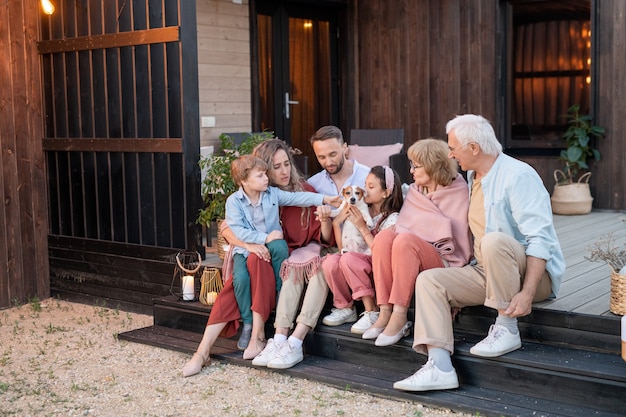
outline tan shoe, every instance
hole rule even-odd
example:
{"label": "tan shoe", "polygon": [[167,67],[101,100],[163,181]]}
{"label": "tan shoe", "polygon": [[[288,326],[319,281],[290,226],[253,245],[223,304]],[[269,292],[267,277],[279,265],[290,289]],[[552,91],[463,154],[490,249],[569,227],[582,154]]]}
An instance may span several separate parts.
{"label": "tan shoe", "polygon": [[251,360],[261,353],[265,347],[266,341],[257,339],[251,341],[248,346],[243,353],[243,360]]}
{"label": "tan shoe", "polygon": [[208,366],[210,363],[210,357],[206,358],[198,352],[195,352],[191,359],[185,364],[182,370],[183,377],[187,377],[192,376],[197,374],[201,371],[204,366]]}

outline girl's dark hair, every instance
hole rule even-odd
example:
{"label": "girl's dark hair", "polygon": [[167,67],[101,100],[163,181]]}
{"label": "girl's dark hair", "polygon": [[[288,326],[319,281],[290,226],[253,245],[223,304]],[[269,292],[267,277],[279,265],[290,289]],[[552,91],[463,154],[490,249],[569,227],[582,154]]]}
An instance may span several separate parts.
{"label": "girl's dark hair", "polygon": [[[393,189],[388,197],[382,202],[381,209],[382,216],[381,219],[376,226],[376,231],[378,228],[390,214],[399,211],[403,203],[403,196],[401,186],[401,181],[399,175],[392,169],[394,177],[394,184]],[[385,175],[385,169],[381,166],[374,166],[370,172],[379,179],[383,190],[387,190]]]}

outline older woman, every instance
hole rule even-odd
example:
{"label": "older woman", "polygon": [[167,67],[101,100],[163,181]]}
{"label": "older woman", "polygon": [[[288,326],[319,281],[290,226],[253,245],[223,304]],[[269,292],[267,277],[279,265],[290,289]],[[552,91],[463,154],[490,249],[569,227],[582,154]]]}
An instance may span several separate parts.
{"label": "older woman", "polygon": [[363,339],[375,339],[376,346],[386,346],[394,344],[409,333],[412,323],[408,321],[407,314],[418,274],[425,269],[448,266],[460,267],[468,263],[472,255],[472,246],[468,223],[469,198],[466,183],[459,173],[455,161],[448,158],[448,148],[444,141],[436,139],[426,139],[418,141],[407,150],[414,182],[410,187],[394,228],[381,231],[375,238],[372,250],[372,260],[376,297],[380,312],[377,321],[363,335]]}

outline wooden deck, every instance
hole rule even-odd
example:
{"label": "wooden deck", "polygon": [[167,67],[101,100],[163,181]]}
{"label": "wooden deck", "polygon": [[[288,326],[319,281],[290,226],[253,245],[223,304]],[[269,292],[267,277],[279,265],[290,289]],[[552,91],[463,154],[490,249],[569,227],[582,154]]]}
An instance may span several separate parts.
{"label": "wooden deck", "polygon": [[534,308],[600,316],[614,315],[609,311],[610,269],[607,265],[588,261],[585,257],[589,255],[589,248],[596,239],[609,232],[613,232],[618,244],[626,244],[626,225],[620,220],[626,218],[626,214],[615,212],[593,212],[587,215],[575,216],[554,215],[554,222],[566,262],[566,270],[561,287],[556,299],[535,304]]}
{"label": "wooden deck", "polygon": [[[484,336],[485,331],[493,321],[493,310],[481,306],[464,308],[455,320],[455,353],[452,359],[462,384],[459,389],[440,392],[408,393],[392,389],[392,382],[404,378],[422,365],[425,358],[412,351],[412,335],[389,347],[375,347],[372,341],[364,340],[350,332],[350,324],[334,327],[319,324],[305,339],[305,357],[303,362],[292,368],[276,372],[319,381],[341,388],[345,387],[386,397],[418,401],[429,406],[442,407],[490,417],[525,416],[578,417],[582,415],[609,417],[623,416],[626,405],[623,394],[626,389],[626,364],[620,357],[619,317],[609,312],[610,270],[606,265],[585,261],[588,246],[605,233],[613,231],[619,243],[626,242],[626,227],[620,220],[626,215],[618,213],[595,212],[585,216],[556,216],[555,221],[568,266],[559,299],[533,305],[533,313],[519,320],[523,343],[522,349],[497,358],[480,358],[470,354],[469,348]],[[154,325],[120,334],[119,339],[137,342],[193,354],[202,335],[211,308],[196,302],[183,302],[171,296],[153,300]],[[219,339],[211,355],[223,361],[251,367],[250,361],[244,361],[236,347],[236,336],[230,339]],[[208,265],[220,264],[214,246],[206,261]],[[273,319],[269,318],[266,333],[271,335]]]}

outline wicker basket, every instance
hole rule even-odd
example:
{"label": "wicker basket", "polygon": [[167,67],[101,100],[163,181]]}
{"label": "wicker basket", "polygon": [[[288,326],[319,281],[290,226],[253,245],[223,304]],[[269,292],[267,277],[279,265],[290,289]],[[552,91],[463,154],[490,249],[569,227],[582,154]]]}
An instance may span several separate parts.
{"label": "wicker basket", "polygon": [[228,245],[228,243],[221,233],[221,227],[224,220],[219,220],[215,223],[217,224],[217,252],[220,259],[223,260],[225,259],[226,252],[224,248]]}
{"label": "wicker basket", "polygon": [[618,272],[612,271],[611,276],[610,306],[610,311],[615,314],[620,315],[626,315],[626,275],[620,274]]}
{"label": "wicker basket", "polygon": [[565,174],[561,171],[557,169],[554,173],[554,177],[556,182],[553,193],[551,197],[552,209],[554,214],[569,215],[576,215],[587,214],[591,211],[593,199],[591,195],[588,182],[591,173],[589,172],[580,177],[579,181],[571,184],[559,184],[559,174],[565,179]]}

